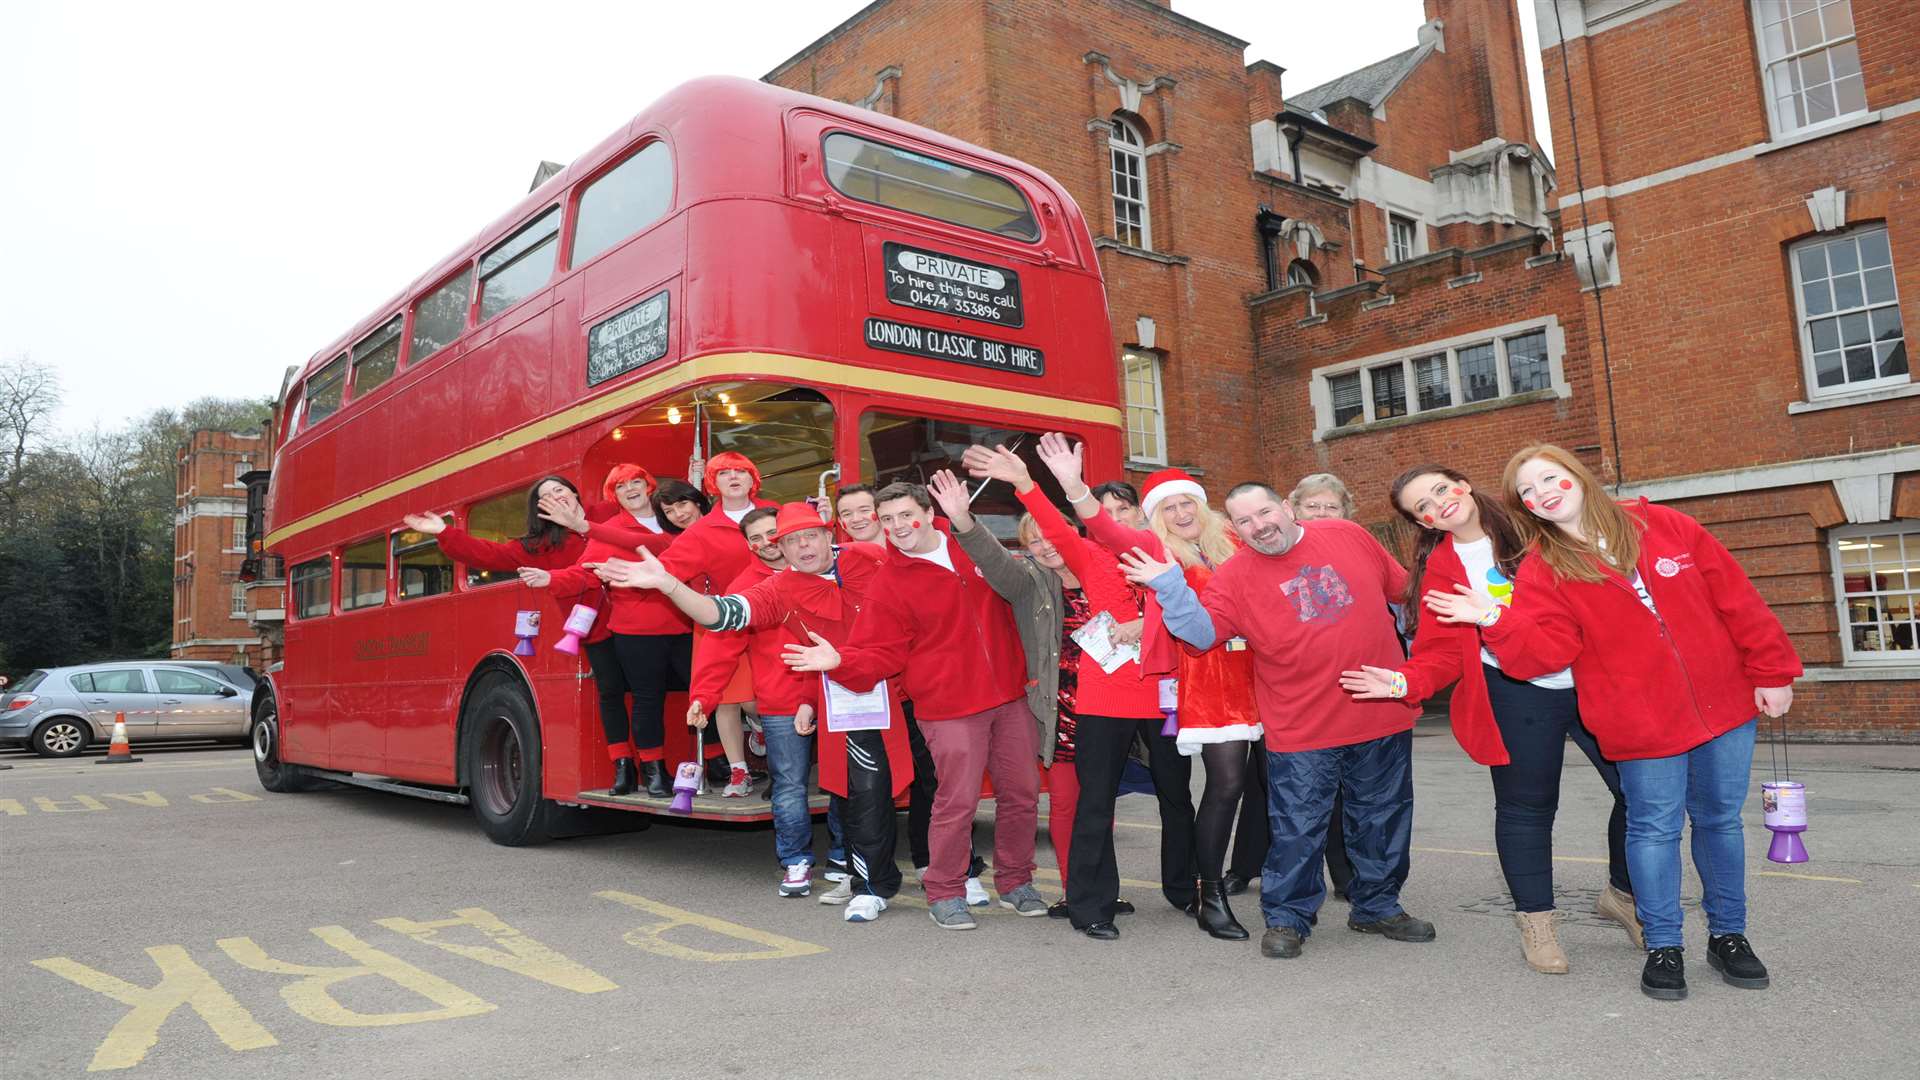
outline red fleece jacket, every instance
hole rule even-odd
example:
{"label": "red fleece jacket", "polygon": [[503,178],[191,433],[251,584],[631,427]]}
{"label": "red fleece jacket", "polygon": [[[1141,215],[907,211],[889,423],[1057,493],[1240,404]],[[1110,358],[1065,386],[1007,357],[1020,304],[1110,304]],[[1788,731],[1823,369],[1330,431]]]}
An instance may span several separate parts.
{"label": "red fleece jacket", "polygon": [[[638,549],[644,547],[665,558],[679,539],[671,534],[652,532],[636,525],[630,527],[604,522],[590,523],[587,541],[576,563],[553,572],[549,588],[557,595],[566,592],[602,597],[607,591],[594,573],[583,566],[610,558],[638,560]],[[692,625],[669,601],[653,590],[613,589],[610,605],[602,603],[606,633],[596,624],[597,637],[589,637],[589,641],[599,641],[612,632],[629,635],[670,635],[691,633]]]}
{"label": "red fleece jacket", "polygon": [[[742,655],[748,656],[751,666],[756,711],[765,715],[792,716],[800,703],[807,701],[806,688],[811,679],[789,669],[781,659],[782,645],[794,638],[771,632],[752,631],[703,634],[694,655],[689,697],[710,708],[718,701],[738,668]],[[727,586],[727,594],[742,594],[779,573],[757,558],[751,559],[750,565]]]}
{"label": "red fleece jacket", "polygon": [[1732,555],[1701,524],[1681,513],[1640,500],[1626,506],[1642,530],[1637,569],[1658,613],[1648,611],[1628,577],[1604,567],[1605,579],[1597,584],[1563,580],[1535,554],[1528,554],[1516,573],[1515,604],[1480,635],[1513,678],[1530,678],[1571,666],[1583,720],[1607,758],[1614,761],[1667,757],[1684,753],[1756,717],[1755,687],[1786,687],[1802,674],[1802,666],[1782,626]]}
{"label": "red fleece jacket", "polygon": [[1026,663],[1011,607],[992,589],[952,536],[944,519],[934,523],[942,535],[953,570],[926,559],[909,556],[889,545],[886,562],[870,587],[869,601],[846,643],[835,641],[843,657],[832,677],[847,688],[863,693],[885,678],[902,674],[903,694],[914,703],[917,722],[926,723],[970,716],[1025,697]]}
{"label": "red fleece jacket", "polygon": [[[1458,743],[1474,762],[1491,766],[1511,763],[1492,712],[1483,663],[1479,629],[1469,624],[1446,624],[1416,596],[1421,612],[1410,659],[1400,669],[1407,679],[1407,700],[1412,703],[1426,700],[1457,680],[1458,684],[1449,702],[1451,728]],[[1420,587],[1421,593],[1432,592],[1452,593],[1456,585],[1468,584],[1465,568],[1449,541],[1444,540],[1431,551]]]}
{"label": "red fleece jacket", "polygon": [[[738,577],[754,559],[739,524],[726,514],[722,506],[717,506],[679,535],[672,547],[660,560],[667,570],[688,585],[704,593],[713,594]],[[776,507],[775,503],[754,499],[755,507]]]}
{"label": "red fleece jacket", "polygon": [[[1121,573],[1114,553],[1075,532],[1037,485],[1017,496],[1034,519],[1042,534],[1060,554],[1068,570],[1078,579],[1094,615],[1106,611],[1116,623],[1126,623],[1142,617],[1142,597]],[[1082,652],[1077,666],[1076,710],[1083,715],[1122,718],[1158,718],[1159,676],[1148,678],[1140,662],[1126,662],[1109,675],[1094,659]]]}

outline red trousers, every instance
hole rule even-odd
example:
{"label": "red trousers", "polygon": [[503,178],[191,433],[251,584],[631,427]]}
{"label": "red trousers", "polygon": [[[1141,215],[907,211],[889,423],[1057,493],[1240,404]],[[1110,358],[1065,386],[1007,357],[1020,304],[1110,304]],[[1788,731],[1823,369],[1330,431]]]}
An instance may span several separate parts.
{"label": "red trousers", "polygon": [[993,861],[996,891],[1002,895],[1031,881],[1034,865],[1038,796],[1037,733],[1033,715],[1022,698],[973,715],[937,721],[921,720],[920,728],[939,777],[929,824],[930,862],[924,884],[928,902],[964,897],[966,874],[971,857],[973,824],[980,797],[983,774],[992,773],[996,806]]}
{"label": "red trousers", "polygon": [[1079,785],[1076,771],[1071,761],[1058,761],[1046,767],[1049,802],[1048,828],[1064,890],[1068,874],[1068,860],[1075,810],[1079,795]]}

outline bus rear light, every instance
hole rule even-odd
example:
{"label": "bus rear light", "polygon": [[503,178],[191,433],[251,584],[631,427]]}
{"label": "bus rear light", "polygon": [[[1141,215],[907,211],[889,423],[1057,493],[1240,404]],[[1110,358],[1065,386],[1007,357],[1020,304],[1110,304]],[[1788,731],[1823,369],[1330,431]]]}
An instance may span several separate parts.
{"label": "bus rear light", "polygon": [[22,709],[34,703],[37,699],[37,695],[26,694],[15,696],[7,705],[7,710],[12,711]]}

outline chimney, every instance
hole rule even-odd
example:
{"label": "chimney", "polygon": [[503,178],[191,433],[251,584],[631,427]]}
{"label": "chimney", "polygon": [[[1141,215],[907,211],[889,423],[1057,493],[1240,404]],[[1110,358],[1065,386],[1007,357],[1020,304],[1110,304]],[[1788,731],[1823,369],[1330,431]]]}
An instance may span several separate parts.
{"label": "chimney", "polygon": [[1458,149],[1475,146],[1491,138],[1532,145],[1534,128],[1516,0],[1424,0],[1429,22],[1420,29],[1420,41],[1424,44],[1431,38],[1445,55],[1456,100],[1464,106],[1455,115]]}

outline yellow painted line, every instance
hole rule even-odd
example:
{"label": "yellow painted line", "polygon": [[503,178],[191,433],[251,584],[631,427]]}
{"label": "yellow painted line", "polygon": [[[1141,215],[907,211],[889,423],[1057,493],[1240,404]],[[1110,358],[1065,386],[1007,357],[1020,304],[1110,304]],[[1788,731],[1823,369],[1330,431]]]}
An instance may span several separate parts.
{"label": "yellow painted line", "polygon": [[[1410,849],[1415,852],[1465,855],[1497,858],[1497,852],[1467,849],[1453,849],[1415,846]],[[1552,856],[1554,861],[1606,864],[1611,860],[1606,858],[1571,856]]]}
{"label": "yellow painted line", "polygon": [[[1836,883],[1859,884],[1865,884],[1863,880],[1845,877],[1827,876],[1794,873],[1781,871],[1763,871],[1753,871],[1754,876],[1785,878]],[[1920,888],[1920,884],[1915,887]]]}
{"label": "yellow painted line", "polygon": [[803,385],[822,384],[967,404],[972,406],[1119,427],[1124,415],[1117,408],[1067,399],[778,353],[735,352],[711,354],[686,360],[606,394],[532,422],[334,504],[274,530],[263,541],[269,550],[297,535],[496,458],[514,452],[586,422],[645,403],[666,392],[703,380],[750,375]]}

